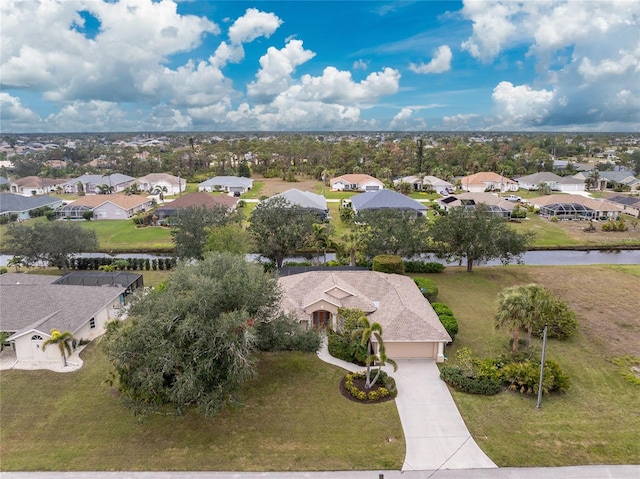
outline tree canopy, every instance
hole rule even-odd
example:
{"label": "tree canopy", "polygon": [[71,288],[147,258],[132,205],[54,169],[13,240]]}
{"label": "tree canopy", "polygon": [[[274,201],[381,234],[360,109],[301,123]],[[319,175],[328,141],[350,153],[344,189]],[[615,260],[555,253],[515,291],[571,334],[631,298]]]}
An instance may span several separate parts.
{"label": "tree canopy", "polygon": [[143,297],[131,307],[129,321],[109,323],[104,342],[105,350],[117,372],[120,390],[124,398],[139,410],[152,409],[163,406],[180,414],[193,407],[208,415],[213,414],[226,402],[232,398],[240,385],[255,374],[255,322],[270,320],[275,314],[280,295],[276,277],[264,272],[260,265],[246,262],[241,256],[225,253],[207,255],[204,260],[191,265],[181,264],[165,284]]}
{"label": "tree canopy", "polygon": [[451,209],[447,215],[439,217],[433,224],[429,231],[433,247],[438,257],[449,260],[460,261],[466,260],[467,270],[471,273],[474,263],[495,259],[499,259],[505,264],[518,259],[527,249],[533,241],[533,233],[519,233],[512,229],[504,219],[491,213],[488,206],[480,204],[471,209],[460,207]]}
{"label": "tree canopy", "polygon": [[75,254],[83,252],[89,252],[98,250],[98,242],[95,231],[84,228],[77,223],[62,221],[37,223],[32,226],[25,224],[9,224],[6,235],[6,249],[17,255],[23,256],[25,264],[34,263],[38,261],[44,261],[68,272],[67,260]]}
{"label": "tree canopy", "polygon": [[236,212],[232,212],[225,206],[217,205],[212,207],[204,206],[191,206],[180,210],[172,225],[171,234],[173,242],[175,246],[175,255],[180,258],[202,259],[209,236],[212,228],[240,222],[241,218],[240,213]]}
{"label": "tree canopy", "polygon": [[251,214],[249,230],[255,241],[257,252],[274,262],[277,267],[281,267],[285,258],[306,245],[309,239],[314,233],[313,223],[317,223],[318,217],[312,212],[297,207],[281,196],[274,196],[259,203]]}
{"label": "tree canopy", "polygon": [[367,256],[372,257],[382,254],[387,254],[411,257],[425,250],[427,235],[427,216],[416,217],[415,214],[395,209],[379,209],[359,212],[356,218],[357,223],[368,225],[367,250]]}

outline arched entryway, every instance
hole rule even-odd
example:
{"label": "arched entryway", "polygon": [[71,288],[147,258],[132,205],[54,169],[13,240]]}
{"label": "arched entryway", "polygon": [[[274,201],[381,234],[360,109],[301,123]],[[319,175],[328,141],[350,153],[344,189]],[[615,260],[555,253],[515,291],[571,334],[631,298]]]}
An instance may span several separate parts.
{"label": "arched entryway", "polygon": [[326,329],[329,324],[330,324],[331,314],[329,311],[324,310],[321,310],[313,312],[312,317],[313,325],[314,329]]}

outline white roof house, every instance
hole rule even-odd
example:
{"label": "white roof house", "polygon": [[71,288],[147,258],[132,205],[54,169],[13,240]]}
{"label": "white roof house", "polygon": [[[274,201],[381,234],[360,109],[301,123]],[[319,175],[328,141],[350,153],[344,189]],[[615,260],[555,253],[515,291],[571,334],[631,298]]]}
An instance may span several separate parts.
{"label": "white roof house", "polygon": [[134,184],[138,185],[140,190],[156,194],[162,192],[167,195],[172,196],[177,195],[185,191],[187,183],[186,179],[180,178],[170,174],[164,173],[151,173],[135,180]]}
{"label": "white roof house", "polygon": [[293,205],[300,208],[309,210],[318,213],[323,220],[328,216],[329,212],[326,200],[324,196],[310,192],[302,191],[295,189],[291,189],[275,195],[271,198],[278,197],[283,198]]}
{"label": "white roof house", "polygon": [[76,194],[80,193],[91,194],[96,194],[100,192],[98,187],[105,186],[112,188],[115,193],[124,191],[136,178],[119,173],[115,173],[108,175],[88,174],[72,179],[61,185],[65,193],[69,193]]}
{"label": "white roof house", "polygon": [[336,191],[376,191],[384,188],[383,182],[372,176],[365,174],[346,174],[341,176],[330,179],[330,189]]}
{"label": "white roof house", "polygon": [[388,357],[395,359],[406,358],[424,358],[433,359],[440,362],[444,360],[444,345],[452,340],[439,320],[437,315],[411,278],[406,276],[369,271],[313,271],[282,277],[278,280],[283,291],[281,305],[283,311],[292,315],[302,324],[315,328],[335,327],[339,308],[355,308],[364,311],[370,321],[379,323],[383,330],[383,337]]}
{"label": "white roof house", "polygon": [[244,193],[250,190],[253,186],[253,180],[245,177],[227,176],[216,176],[203,182],[198,185],[198,191],[213,192],[219,191],[231,193],[239,192]]}
{"label": "white roof house", "polygon": [[363,193],[351,197],[351,201],[353,208],[356,213],[363,211],[367,211],[385,209],[390,209],[414,212],[417,216],[421,216],[427,214],[427,207],[423,204],[397,192],[386,189],[375,192]]}

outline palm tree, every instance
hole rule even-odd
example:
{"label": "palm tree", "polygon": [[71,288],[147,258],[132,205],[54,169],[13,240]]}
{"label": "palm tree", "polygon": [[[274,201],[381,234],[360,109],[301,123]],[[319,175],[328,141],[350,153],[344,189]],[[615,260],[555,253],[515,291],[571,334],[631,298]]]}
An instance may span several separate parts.
{"label": "palm tree", "polygon": [[14,256],[7,261],[7,266],[11,267],[11,266],[15,267],[15,272],[19,272],[21,266],[25,265],[24,257],[20,256]]}
{"label": "palm tree", "polygon": [[[384,344],[382,337],[382,326],[376,322],[370,323],[366,316],[362,316],[359,320],[360,327],[356,329],[352,332],[352,338],[361,337],[361,345],[365,346],[367,351],[365,388],[369,389],[375,384],[379,377],[381,371],[381,367],[388,363],[392,365],[395,371],[397,368],[397,363],[393,360],[387,357]],[[378,362],[378,369],[374,379],[371,378],[371,366],[374,362]],[[372,339],[375,339],[378,344],[377,353],[375,351]]]}
{"label": "palm tree", "polygon": [[525,326],[526,322],[525,316],[527,312],[526,299],[522,292],[518,291],[518,287],[511,287],[506,289],[499,294],[498,305],[498,312],[495,317],[495,327],[498,329],[508,328],[512,331],[513,339],[512,351],[517,353],[520,331]]}
{"label": "palm tree", "polygon": [[58,344],[63,360],[64,367],[68,366],[67,365],[67,355],[71,355],[72,351],[71,344],[75,339],[73,335],[70,331],[61,332],[54,329],[51,333],[51,337],[42,344],[42,351],[45,351],[46,347],[51,344]]}
{"label": "palm tree", "polygon": [[357,254],[364,251],[366,248],[368,239],[367,232],[360,228],[359,228],[341,236],[343,242],[337,246],[341,249],[343,254],[348,255],[350,259],[350,266],[355,267]]}
{"label": "palm tree", "polygon": [[320,264],[320,253],[322,250],[323,256],[323,263],[326,263],[326,250],[332,246],[332,242],[330,236],[332,232],[332,229],[330,225],[323,223],[313,223],[313,230],[309,241],[310,245],[316,249],[317,261]]}
{"label": "palm tree", "polygon": [[523,295],[526,309],[526,314],[524,326],[527,330],[526,339],[526,346],[530,347],[531,338],[534,327],[538,324],[544,323],[545,319],[548,315],[552,306],[552,299],[550,293],[542,287],[535,284],[530,284],[519,288],[519,292]]}
{"label": "palm tree", "polygon": [[11,336],[8,332],[2,331],[0,331],[0,351],[3,351],[6,340]]}

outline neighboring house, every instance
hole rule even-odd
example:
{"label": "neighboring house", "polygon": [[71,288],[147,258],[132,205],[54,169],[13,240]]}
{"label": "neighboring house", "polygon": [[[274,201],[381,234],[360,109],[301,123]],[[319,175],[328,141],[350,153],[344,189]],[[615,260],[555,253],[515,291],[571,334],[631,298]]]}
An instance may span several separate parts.
{"label": "neighboring house", "polygon": [[93,218],[97,220],[108,219],[127,220],[139,212],[145,212],[152,208],[154,204],[154,200],[144,196],[134,195],[110,194],[112,195],[103,195],[83,196],[61,208],[57,212],[58,218],[75,219],[82,219],[85,211],[93,211]]}
{"label": "neighboring house", "polygon": [[454,185],[451,183],[434,176],[428,175],[423,177],[415,176],[407,176],[394,180],[394,185],[398,185],[402,183],[407,183],[411,185],[413,191],[419,191],[436,192],[445,195],[450,194],[450,192],[454,190]]}
{"label": "neighboring house", "polygon": [[324,196],[309,192],[297,190],[298,189],[291,189],[273,196],[272,198],[277,197],[281,197],[286,200],[294,207],[309,211],[317,214],[322,222],[329,218],[329,212],[326,200]]}
{"label": "neighboring house", "polygon": [[440,206],[447,211],[453,208],[464,206],[465,208],[472,209],[479,204],[483,204],[487,205],[492,213],[508,219],[511,217],[511,214],[516,205],[513,201],[509,201],[495,194],[483,192],[481,193],[461,193],[446,197],[439,201]]}
{"label": "neighboring house", "polygon": [[61,278],[56,276],[9,273],[0,276],[0,330],[10,333],[8,341],[16,355],[16,359],[22,361],[61,361],[60,350],[55,344],[42,351],[42,344],[51,337],[51,330],[70,331],[77,340],[92,340],[104,333],[106,323],[118,317],[125,300],[127,288],[120,285],[108,286],[91,286],[56,284]]}
{"label": "neighboring house", "polygon": [[492,172],[481,172],[460,178],[461,188],[469,192],[479,192],[492,191],[496,190],[502,192],[518,190],[518,183],[502,175]]}
{"label": "neighboring house", "polygon": [[530,190],[538,190],[542,184],[548,185],[550,189],[554,191],[569,192],[584,191],[585,187],[585,181],[569,176],[563,177],[550,172],[541,172],[533,174],[517,178],[516,178],[519,188]]}
{"label": "neighboring house", "polygon": [[631,190],[636,190],[640,189],[640,180],[634,176],[632,172],[628,171],[600,171],[599,176],[600,180],[606,180],[605,188],[613,188],[617,184],[629,186]]}
{"label": "neighboring house", "polygon": [[618,196],[613,196],[607,199],[611,202],[622,207],[624,213],[628,214],[635,217],[640,218],[640,197],[636,197],[617,195]]}
{"label": "neighboring house", "polygon": [[198,191],[203,192],[214,192],[241,193],[239,194],[245,193],[253,187],[253,180],[245,177],[225,176],[216,176],[203,182],[198,185]]}
{"label": "neighboring house", "polygon": [[190,207],[197,206],[201,206],[212,207],[221,206],[225,207],[231,211],[237,208],[238,198],[222,195],[215,196],[201,192],[192,192],[184,195],[163,205],[155,210],[155,214],[160,222],[172,217],[177,216],[180,210]]}
{"label": "neighboring house", "polygon": [[0,196],[0,215],[17,215],[17,220],[25,220],[30,218],[29,212],[38,208],[47,206],[54,210],[62,206],[63,200],[58,198],[54,198],[49,196],[39,196],[29,197],[11,193],[2,193]]}
{"label": "neighboring house", "polygon": [[161,192],[165,195],[172,196],[178,195],[186,190],[187,181],[173,175],[164,173],[152,173],[134,180],[133,184],[137,185],[140,191],[148,192],[154,194],[160,194]]}
{"label": "neighboring house", "polygon": [[0,177],[0,187],[4,186],[5,184],[7,189],[9,188],[9,180],[3,177]]}
{"label": "neighboring house", "polygon": [[607,200],[590,198],[581,195],[561,194],[554,194],[530,199],[528,201],[539,209],[540,216],[547,218],[556,217],[559,219],[588,219],[617,218],[623,211],[623,207]]}
{"label": "neighboring house", "polygon": [[408,197],[400,193],[386,189],[375,192],[363,193],[351,197],[351,202],[353,210],[357,214],[362,211],[368,211],[384,209],[391,209],[411,212],[418,216],[426,215],[427,211],[427,207],[423,204]]}
{"label": "neighboring house", "polygon": [[30,176],[22,178],[9,182],[9,191],[12,193],[26,196],[47,195],[55,192],[58,187],[64,184],[67,180],[63,179],[49,178],[44,178],[36,176]]}
{"label": "neighboring house", "polygon": [[377,191],[385,188],[383,182],[372,176],[365,174],[347,174],[330,179],[330,189],[336,191]]}
{"label": "neighboring house", "polygon": [[65,193],[74,194],[96,194],[100,193],[100,187],[106,187],[113,190],[113,193],[122,192],[135,181],[134,177],[118,173],[108,175],[104,175],[86,174],[74,179],[68,180],[62,186]]}
{"label": "neighboring house", "polygon": [[424,297],[412,279],[406,276],[369,271],[312,271],[279,278],[279,282],[283,292],[281,303],[283,311],[294,316],[302,325],[319,329],[329,328],[336,329],[338,325],[338,308],[357,308],[365,312],[370,322],[377,322],[382,326],[384,342],[387,356],[392,359],[413,358],[435,359],[438,363],[444,361],[444,347],[451,339],[428,301]]}

